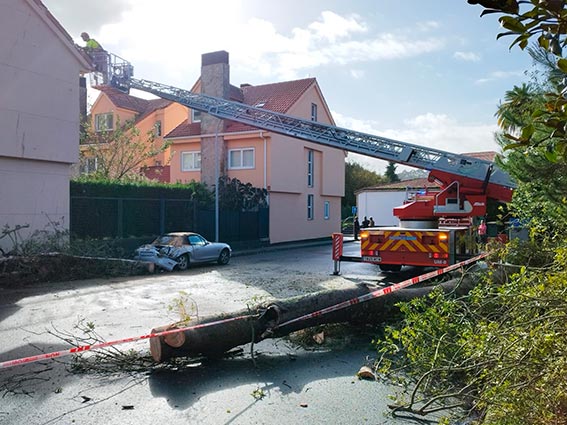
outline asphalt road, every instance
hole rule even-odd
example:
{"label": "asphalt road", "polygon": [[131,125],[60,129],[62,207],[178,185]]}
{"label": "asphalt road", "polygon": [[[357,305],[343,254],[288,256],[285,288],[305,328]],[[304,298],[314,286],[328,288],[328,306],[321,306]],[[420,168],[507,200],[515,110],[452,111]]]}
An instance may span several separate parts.
{"label": "asphalt road", "polygon": [[[302,349],[286,339],[268,340],[255,345],[253,360],[248,346],[231,358],[186,362],[175,367],[128,372],[111,362],[104,372],[95,367],[80,374],[71,370],[71,356],[0,370],[0,424],[156,424],[249,424],[296,423],[313,424],[404,423],[385,416],[393,389],[381,383],[359,380],[354,375],[375,354],[370,347],[370,336],[362,334],[337,337],[333,342],[311,350]],[[102,338],[112,340],[147,334],[151,328],[179,320],[178,300],[192,318],[238,310],[268,298],[284,298],[316,291],[398,278],[381,275],[374,265],[343,262],[340,276],[334,276],[330,245],[305,248],[289,249],[234,257],[228,266],[207,265],[197,266],[185,272],[163,273],[137,278],[119,278],[32,285],[20,288],[0,288],[0,361],[70,348],[65,339],[73,340],[83,335],[76,326],[90,323]],[[129,350],[136,360],[148,353],[148,341],[118,346],[123,353]],[[357,243],[345,244],[345,255],[357,255],[359,247]],[[96,365],[109,363],[91,356]]]}

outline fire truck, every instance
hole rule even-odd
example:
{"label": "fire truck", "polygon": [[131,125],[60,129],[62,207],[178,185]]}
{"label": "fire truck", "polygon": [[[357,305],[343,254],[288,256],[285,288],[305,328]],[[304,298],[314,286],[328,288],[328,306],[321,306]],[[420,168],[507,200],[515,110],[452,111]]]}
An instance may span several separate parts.
{"label": "fire truck", "polygon": [[247,124],[261,129],[376,158],[429,171],[428,179],[441,187],[438,191],[427,190],[398,207],[394,208],[394,214],[399,220],[399,226],[364,229],[361,235],[361,256],[351,260],[378,264],[383,271],[399,271],[403,265],[442,267],[455,263],[474,254],[474,246],[467,242],[471,236],[471,218],[485,216],[488,199],[504,202],[510,202],[515,184],[507,173],[490,161],[421,146],[277,113],[263,108],[198,93],[146,80],[133,78],[133,65],[116,55],[108,54],[106,69],[101,77],[103,82],[125,92],[131,89],[138,89],[220,118]]}

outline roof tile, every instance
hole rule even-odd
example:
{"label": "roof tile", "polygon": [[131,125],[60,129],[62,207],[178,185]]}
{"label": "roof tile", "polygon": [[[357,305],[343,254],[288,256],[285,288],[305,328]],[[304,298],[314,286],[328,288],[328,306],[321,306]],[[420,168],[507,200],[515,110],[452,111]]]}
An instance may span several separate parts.
{"label": "roof tile", "polygon": [[186,119],[174,129],[164,137],[166,138],[174,138],[181,137],[196,136],[201,134],[201,127],[200,122],[190,123],[188,119]]}
{"label": "roof tile", "polygon": [[[230,99],[236,101],[280,113],[287,113],[290,108],[297,102],[303,93],[316,82],[316,78],[308,78],[304,79],[255,86],[251,85],[245,85],[240,88],[230,85]],[[193,136],[201,133],[195,133],[196,127],[192,127],[186,122],[184,122],[165,137],[176,137]],[[257,128],[250,125],[229,121],[226,128],[226,132],[240,132],[257,130]]]}
{"label": "roof tile", "polygon": [[461,155],[467,156],[479,159],[493,162],[498,154],[497,152],[491,151],[485,151],[481,152],[476,152],[462,153]]}
{"label": "roof tile", "polygon": [[103,86],[98,89],[108,96],[110,100],[116,107],[129,110],[137,113],[136,123],[138,122],[146,117],[156,110],[164,108],[174,102],[163,99],[153,99],[149,100],[140,98],[123,92],[112,87]]}

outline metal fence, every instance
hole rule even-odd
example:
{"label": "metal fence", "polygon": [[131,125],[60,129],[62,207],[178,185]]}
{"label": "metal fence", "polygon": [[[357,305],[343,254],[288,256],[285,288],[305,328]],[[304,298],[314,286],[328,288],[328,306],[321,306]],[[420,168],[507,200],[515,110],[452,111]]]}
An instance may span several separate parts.
{"label": "metal fence", "polygon": [[[196,202],[184,199],[124,198],[85,196],[75,196],[71,195],[71,213],[70,230],[74,238],[85,239],[148,237],[172,231],[193,231],[201,234],[210,241],[215,239],[215,211],[199,209]],[[219,240],[229,242],[267,240],[269,236],[269,208],[261,208],[257,211],[249,212],[221,210],[219,214]]]}

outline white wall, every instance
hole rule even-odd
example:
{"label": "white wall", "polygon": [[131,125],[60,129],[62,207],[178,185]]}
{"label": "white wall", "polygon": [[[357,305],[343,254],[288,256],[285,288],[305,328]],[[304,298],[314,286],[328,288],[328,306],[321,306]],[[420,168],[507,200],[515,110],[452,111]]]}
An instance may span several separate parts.
{"label": "white wall", "polygon": [[380,226],[398,225],[399,221],[393,214],[393,208],[403,205],[406,197],[406,190],[402,191],[374,191],[362,192],[357,194],[357,204],[359,221],[362,222],[364,216],[369,217],[373,217],[375,225]]}

